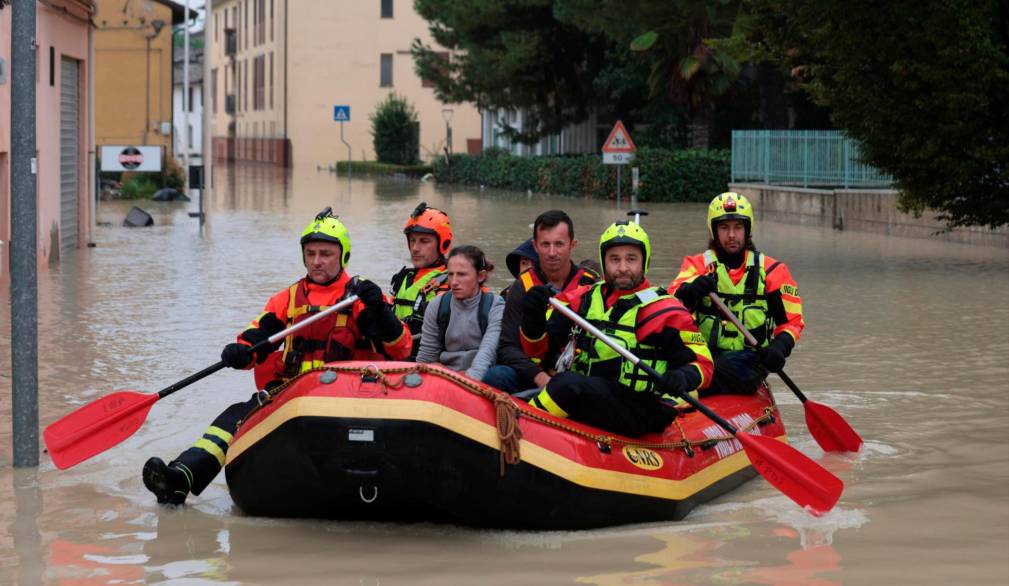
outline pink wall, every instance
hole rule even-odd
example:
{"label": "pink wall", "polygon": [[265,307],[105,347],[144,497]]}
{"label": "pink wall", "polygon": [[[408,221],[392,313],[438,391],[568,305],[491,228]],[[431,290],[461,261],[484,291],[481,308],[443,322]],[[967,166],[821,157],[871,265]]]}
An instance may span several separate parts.
{"label": "pink wall", "polygon": [[[36,98],[36,140],[39,153],[37,183],[38,236],[37,247],[40,266],[46,266],[58,242],[60,215],[60,115],[60,58],[66,56],[80,61],[79,96],[79,149],[78,173],[80,180],[78,188],[78,245],[83,246],[90,238],[89,189],[92,173],[87,163],[89,147],[87,88],[90,71],[88,65],[88,28],[85,20],[73,16],[85,16],[84,11],[75,4],[67,2],[66,12],[54,10],[40,3],[36,4],[37,73]],[[0,156],[6,159],[5,168],[0,174],[5,184],[0,189],[0,240],[9,241],[10,195],[9,183],[10,111],[11,78],[8,74],[8,82],[0,87]],[[0,55],[10,64],[11,7],[0,10]],[[50,46],[55,48],[55,74],[54,85],[50,86]],[[4,255],[9,254],[5,243]]]}

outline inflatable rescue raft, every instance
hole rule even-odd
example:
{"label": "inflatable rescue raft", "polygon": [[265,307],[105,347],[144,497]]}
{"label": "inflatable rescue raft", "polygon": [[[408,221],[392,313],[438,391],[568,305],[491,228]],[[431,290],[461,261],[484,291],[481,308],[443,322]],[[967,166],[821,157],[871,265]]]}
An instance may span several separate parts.
{"label": "inflatable rescue raft", "polygon": [[[255,516],[449,522],[481,527],[557,530],[682,519],[694,506],[726,493],[757,474],[739,443],[704,415],[686,407],[664,433],[630,439],[544,413],[515,398],[440,366],[398,362],[339,362],[300,375],[270,393],[270,398],[242,422],[227,454],[226,475],[232,499],[243,512]],[[763,387],[753,395],[721,395],[703,399],[708,406],[742,430],[786,440],[785,430],[770,391]]]}

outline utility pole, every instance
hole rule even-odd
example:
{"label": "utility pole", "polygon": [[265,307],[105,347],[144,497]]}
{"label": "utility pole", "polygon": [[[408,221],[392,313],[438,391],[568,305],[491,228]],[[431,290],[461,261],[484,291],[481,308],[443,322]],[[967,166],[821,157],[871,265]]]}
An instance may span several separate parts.
{"label": "utility pole", "polygon": [[14,0],[12,4],[11,65],[11,233],[10,261],[11,269],[11,323],[13,462],[15,467],[37,467],[39,462],[38,402],[37,286],[36,131],[36,86],[35,73],[36,51],[36,0]]}
{"label": "utility pole", "polygon": [[190,136],[189,115],[192,105],[189,99],[190,81],[189,77],[190,37],[189,31],[190,19],[190,0],[186,0],[183,25],[184,29],[183,70],[183,93],[182,98],[183,120],[183,138],[182,153],[184,173],[184,193],[188,198],[190,189],[189,180],[189,148]]}
{"label": "utility pole", "polygon": [[203,51],[202,120],[202,151],[201,160],[203,167],[203,173],[199,203],[200,223],[201,227],[205,221],[206,197],[211,192],[213,156],[213,150],[211,118],[213,113],[212,106],[212,81],[211,58],[215,49],[213,33],[213,0],[206,0],[204,7],[204,23],[203,27],[204,45]]}

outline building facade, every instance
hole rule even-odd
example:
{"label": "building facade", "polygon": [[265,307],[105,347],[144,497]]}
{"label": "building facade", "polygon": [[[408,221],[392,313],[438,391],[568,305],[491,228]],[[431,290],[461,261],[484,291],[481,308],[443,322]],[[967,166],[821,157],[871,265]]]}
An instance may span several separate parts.
{"label": "building facade", "polygon": [[184,21],[184,8],[168,0],[93,0],[98,7],[94,14],[96,75],[95,124],[97,145],[136,145],[161,146],[170,155],[174,141],[172,99],[173,86],[172,51],[172,28]]}
{"label": "building facade", "polygon": [[[89,90],[92,65],[89,57],[92,38],[89,17],[95,7],[91,0],[48,0],[36,3],[36,143],[38,152],[36,181],[37,229],[37,247],[39,263],[44,266],[58,262],[62,253],[80,247],[90,240],[93,210],[90,205],[93,174],[90,156],[93,152]],[[0,236],[2,255],[0,274],[6,274],[9,258],[8,242],[10,237],[11,187],[10,149],[11,143],[11,6],[0,6]]]}
{"label": "building facade", "polygon": [[184,72],[184,48],[178,45],[174,49],[173,65],[174,69],[173,104],[173,152],[177,161],[182,162],[187,146],[190,164],[197,165],[202,161],[203,113],[203,33],[191,33],[190,38],[188,95],[186,91]]}
{"label": "building facade", "polygon": [[[326,166],[341,160],[374,160],[370,118],[377,105],[393,91],[415,106],[420,123],[420,159],[429,160],[444,153],[447,143],[447,125],[451,126],[453,152],[479,152],[483,143],[480,112],[472,104],[443,104],[436,99],[433,88],[416,75],[409,49],[415,37],[427,44],[431,42],[427,24],[413,9],[412,0],[357,0],[353,2],[335,2],[328,0],[216,0],[209,30],[213,37],[211,62],[212,128],[215,158]],[[334,106],[350,106],[350,120],[343,123],[342,141],[340,123],[334,120]]]}

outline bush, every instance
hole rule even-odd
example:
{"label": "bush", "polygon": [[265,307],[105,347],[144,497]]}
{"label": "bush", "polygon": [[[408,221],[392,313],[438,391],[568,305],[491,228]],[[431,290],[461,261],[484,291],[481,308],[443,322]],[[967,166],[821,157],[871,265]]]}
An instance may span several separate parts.
{"label": "bush", "polygon": [[128,172],[124,172],[122,181],[121,194],[124,199],[150,199],[160,186],[149,174],[136,174]]}
{"label": "bush", "polygon": [[[600,155],[575,155],[539,157],[518,157],[507,154],[499,149],[489,149],[482,155],[455,155],[449,164],[442,159],[434,160],[433,173],[439,182],[487,186],[514,190],[606,198],[614,198],[616,191],[616,167],[602,164]],[[634,165],[640,168],[639,201],[680,201],[703,202],[726,190],[730,177],[730,152],[725,150],[671,150],[652,148],[640,148],[637,153]],[[630,165],[622,170],[621,193],[626,196],[632,191]]]}
{"label": "bush", "polygon": [[[369,161],[352,161],[349,166],[353,174],[370,175],[388,175],[401,174],[419,178],[433,171],[431,165],[399,165]],[[348,163],[345,161],[340,161],[336,163],[336,169],[338,173],[345,174],[348,168]]]}
{"label": "bush", "polygon": [[373,143],[378,162],[402,165],[413,165],[419,161],[420,129],[416,109],[404,99],[391,92],[384,101],[378,105],[375,112],[371,115]]}

